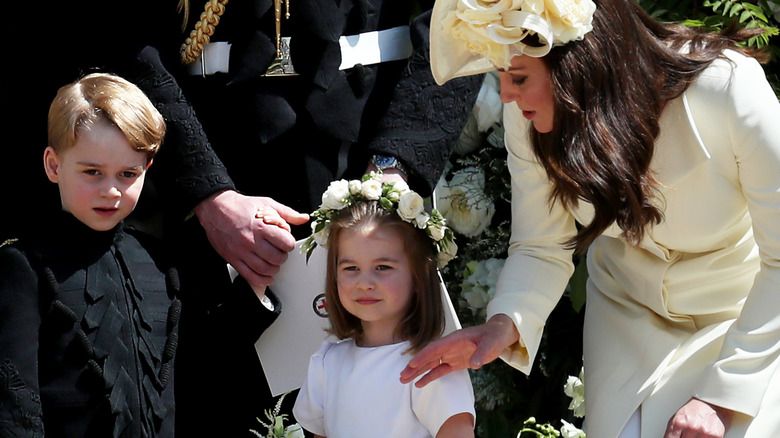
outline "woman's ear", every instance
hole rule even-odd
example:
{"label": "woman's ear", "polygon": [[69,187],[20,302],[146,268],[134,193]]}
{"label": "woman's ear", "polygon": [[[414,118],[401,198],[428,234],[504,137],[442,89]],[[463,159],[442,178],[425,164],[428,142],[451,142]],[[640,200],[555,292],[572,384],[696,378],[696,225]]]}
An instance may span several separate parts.
{"label": "woman's ear", "polygon": [[146,170],[148,170],[151,166],[153,163],[153,159],[149,159],[149,160],[146,166]]}
{"label": "woman's ear", "polygon": [[60,164],[60,160],[58,155],[56,151],[50,146],[45,149],[43,158],[45,171],[49,180],[54,183],[58,183],[58,172]]}

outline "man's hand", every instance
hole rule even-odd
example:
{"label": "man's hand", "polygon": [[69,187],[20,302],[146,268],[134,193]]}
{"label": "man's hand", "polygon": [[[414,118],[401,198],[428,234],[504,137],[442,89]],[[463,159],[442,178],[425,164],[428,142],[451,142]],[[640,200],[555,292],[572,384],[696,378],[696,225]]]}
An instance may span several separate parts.
{"label": "man's hand", "polygon": [[307,222],[309,217],[271,199],[266,197],[251,197],[229,190],[215,194],[199,203],[194,210],[207,235],[209,241],[218,254],[234,267],[243,278],[256,290],[261,290],[273,283],[273,277],[287,258],[287,253],[295,248],[295,240],[290,231],[289,224],[299,225]]}

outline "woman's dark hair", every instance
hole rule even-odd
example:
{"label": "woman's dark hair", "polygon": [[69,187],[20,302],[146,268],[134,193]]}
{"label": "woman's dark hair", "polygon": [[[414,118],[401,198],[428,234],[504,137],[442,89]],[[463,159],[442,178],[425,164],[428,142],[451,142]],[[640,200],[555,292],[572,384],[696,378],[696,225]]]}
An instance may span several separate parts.
{"label": "woman's dark hair", "polygon": [[399,338],[410,341],[410,351],[417,352],[429,342],[441,336],[444,328],[444,311],[437,271],[436,252],[431,240],[425,232],[404,221],[396,214],[381,207],[377,201],[356,203],[342,210],[336,218],[331,222],[328,243],[326,286],[326,306],[331,324],[330,333],[341,339],[349,338],[358,339],[363,335],[362,323],[358,318],[346,311],[339,299],[337,279],[338,249],[338,241],[344,230],[356,230],[364,227],[394,229],[402,242],[405,253],[408,257],[413,278],[413,298],[408,310],[398,327],[396,334]]}
{"label": "woman's dark hair", "polygon": [[531,132],[533,148],[554,186],[549,200],[559,200],[569,209],[576,207],[581,199],[593,204],[595,211],[594,219],[566,244],[580,253],[613,222],[620,227],[627,241],[635,245],[641,241],[647,228],[663,220],[662,199],[658,199],[658,183],[649,167],[653,156],[655,141],[659,133],[659,117],[666,103],[682,94],[701,72],[728,47],[758,57],[762,54],[737,47],[736,43],[757,34],[760,30],[738,30],[732,27],[719,34],[701,32],[684,26],[656,22],[631,0],[596,0],[597,8],[593,18],[593,29],[583,40],[556,47],[542,59],[550,69],[555,108],[553,130],[548,133]]}

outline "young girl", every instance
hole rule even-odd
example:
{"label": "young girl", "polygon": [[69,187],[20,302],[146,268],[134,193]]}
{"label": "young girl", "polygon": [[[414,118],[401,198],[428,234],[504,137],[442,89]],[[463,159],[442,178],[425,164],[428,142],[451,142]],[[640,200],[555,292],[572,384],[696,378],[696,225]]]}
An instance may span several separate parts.
{"label": "young girl", "polygon": [[298,422],[317,437],[473,437],[474,399],[468,373],[462,370],[421,389],[409,384],[401,384],[397,377],[414,353],[441,334],[444,326],[443,307],[437,273],[437,256],[451,253],[455,248],[450,230],[446,228],[439,214],[428,215],[422,209],[422,198],[400,183],[379,183],[379,174],[371,173],[361,182],[338,181],[332,184],[323,196],[323,207],[313,214],[315,234],[305,247],[309,251],[318,244],[328,247],[326,291],[326,304],[334,335],[343,341],[336,343],[327,342],[312,356],[307,377],[298,396],[293,412]]}

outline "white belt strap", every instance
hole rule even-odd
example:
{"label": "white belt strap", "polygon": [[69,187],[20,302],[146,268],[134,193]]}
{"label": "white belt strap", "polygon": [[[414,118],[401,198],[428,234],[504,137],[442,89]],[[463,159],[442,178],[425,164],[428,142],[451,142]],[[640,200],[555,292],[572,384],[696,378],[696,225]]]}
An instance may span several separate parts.
{"label": "white belt strap", "polygon": [[[349,69],[358,64],[368,65],[397,60],[405,59],[411,56],[413,50],[409,32],[409,26],[400,26],[394,28],[378,31],[367,32],[355,35],[341,36],[339,40],[342,60],[340,70]],[[230,50],[231,44],[227,42],[210,42],[204,46],[204,50],[201,56],[194,62],[188,65],[188,72],[193,75],[209,75],[220,72],[227,73],[229,69]],[[205,61],[205,69],[202,62]]]}
{"label": "white belt strap", "polygon": [[[204,46],[204,49],[200,57],[187,66],[189,75],[211,75],[220,72],[227,73],[229,69],[229,61],[231,44],[227,42],[210,42]],[[205,70],[202,62],[205,61]]]}
{"label": "white belt strap", "polygon": [[409,26],[401,26],[379,31],[368,32],[349,36],[342,36],[339,40],[342,62],[339,70],[349,69],[358,64],[368,65],[409,58],[413,50],[409,32]]}

